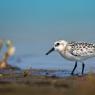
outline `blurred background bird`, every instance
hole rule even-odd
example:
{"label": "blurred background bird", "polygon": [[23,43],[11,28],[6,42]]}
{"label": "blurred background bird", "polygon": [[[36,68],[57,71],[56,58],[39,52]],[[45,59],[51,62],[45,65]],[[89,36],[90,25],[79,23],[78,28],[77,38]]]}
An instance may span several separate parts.
{"label": "blurred background bird", "polygon": [[[10,66],[7,61],[8,61],[9,57],[12,57],[10,56],[14,55],[15,51],[15,47],[13,46],[13,42],[11,40],[7,40],[6,42],[5,40],[5,44],[7,48],[7,50],[4,54],[2,59],[0,61],[0,69],[2,69],[6,68]],[[1,48],[0,49],[1,49],[3,44],[0,44]]]}

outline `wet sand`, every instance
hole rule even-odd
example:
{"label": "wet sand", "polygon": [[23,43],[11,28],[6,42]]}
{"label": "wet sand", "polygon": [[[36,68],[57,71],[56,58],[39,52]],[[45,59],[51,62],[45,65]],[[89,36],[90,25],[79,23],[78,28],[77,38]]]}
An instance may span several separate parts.
{"label": "wet sand", "polygon": [[[17,72],[9,70],[9,73],[7,70],[7,72],[5,71],[4,73],[0,74],[0,95],[21,95],[19,94],[24,95],[95,95],[95,74],[88,74],[83,76],[79,76],[75,75],[75,76],[62,77],[58,77],[54,75],[50,76],[48,76],[49,74],[49,70],[47,74],[47,70],[46,72],[46,75],[36,75],[36,74],[34,75],[33,73],[38,73],[42,71],[40,70],[32,70],[26,71],[28,70],[23,71],[19,71]],[[54,72],[55,71],[50,71],[50,72]]]}

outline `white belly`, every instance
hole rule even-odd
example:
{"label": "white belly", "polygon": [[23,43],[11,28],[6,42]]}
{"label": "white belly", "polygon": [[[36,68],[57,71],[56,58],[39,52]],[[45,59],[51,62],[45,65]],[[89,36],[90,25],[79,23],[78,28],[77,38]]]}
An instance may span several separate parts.
{"label": "white belly", "polygon": [[85,57],[79,56],[75,56],[69,53],[70,52],[64,52],[66,53],[62,52],[59,52],[60,55],[66,59],[72,61],[82,61],[92,57],[95,57],[93,56],[83,56]]}
{"label": "white belly", "polygon": [[68,60],[72,61],[76,61],[77,59],[69,53],[64,53],[66,54],[62,53],[59,53],[61,56]]}

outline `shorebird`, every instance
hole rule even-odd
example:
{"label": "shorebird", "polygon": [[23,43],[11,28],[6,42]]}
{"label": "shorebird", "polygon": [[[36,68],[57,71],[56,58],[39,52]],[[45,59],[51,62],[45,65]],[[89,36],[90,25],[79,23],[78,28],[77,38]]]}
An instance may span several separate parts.
{"label": "shorebird", "polygon": [[7,68],[9,66],[7,62],[9,57],[13,55],[15,52],[15,47],[13,45],[12,41],[9,40],[5,42],[6,45],[8,49],[7,50],[4,54],[2,60],[0,60],[0,69]]}
{"label": "shorebird", "polygon": [[84,60],[88,59],[89,58],[95,57],[95,44],[83,42],[78,42],[74,41],[70,42],[63,40],[58,40],[60,41],[56,41],[54,44],[54,46],[45,54],[47,55],[53,51],[55,50],[58,51],[59,54],[66,59],[71,61],[75,61],[75,65],[71,73],[71,75],[73,75],[75,70],[77,66],[77,62],[81,62],[82,64],[82,70],[81,74],[83,75],[84,71],[85,63],[84,65]]}

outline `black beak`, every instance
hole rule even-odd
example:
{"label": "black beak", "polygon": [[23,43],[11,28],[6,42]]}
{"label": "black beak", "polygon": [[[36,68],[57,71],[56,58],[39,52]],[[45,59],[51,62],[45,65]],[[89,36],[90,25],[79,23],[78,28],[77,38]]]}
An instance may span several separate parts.
{"label": "black beak", "polygon": [[54,51],[54,47],[50,49],[46,54],[47,55],[53,51]]}

